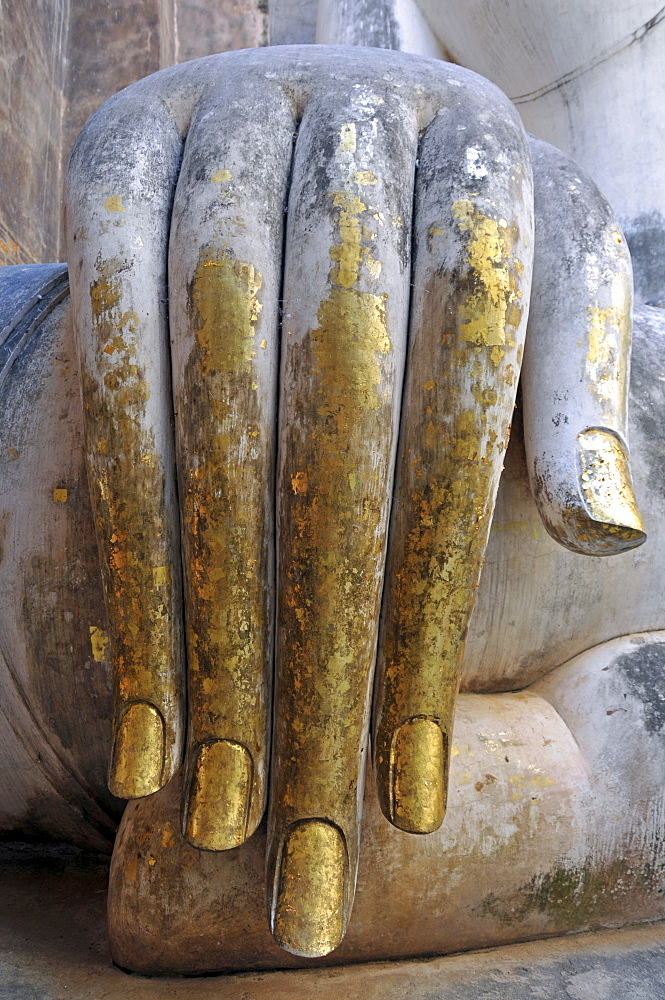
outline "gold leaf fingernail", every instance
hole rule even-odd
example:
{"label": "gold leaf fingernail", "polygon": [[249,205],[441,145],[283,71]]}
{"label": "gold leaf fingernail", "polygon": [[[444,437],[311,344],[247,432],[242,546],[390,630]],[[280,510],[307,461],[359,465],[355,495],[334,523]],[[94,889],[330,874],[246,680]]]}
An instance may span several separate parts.
{"label": "gold leaf fingernail", "polygon": [[418,717],[409,720],[399,727],[393,740],[391,759],[392,801],[392,822],[403,831],[414,833],[429,833],[438,829],[444,818],[446,803],[446,751],[444,734],[439,724],[433,719]]}
{"label": "gold leaf fingernail", "polygon": [[234,848],[243,843],[246,838],[247,823],[252,785],[253,765],[251,756],[245,747],[231,740],[220,739],[202,745],[199,749],[192,779],[185,825],[185,837],[193,846],[204,849],[218,851]]}
{"label": "gold leaf fingernail", "polygon": [[334,950],[341,941],[344,931],[345,890],[347,861],[346,847],[341,832],[330,823],[322,820],[304,820],[293,825],[287,835],[282,853],[273,926],[273,935],[281,947],[294,954],[307,957],[323,956]]}
{"label": "gold leaf fingernail", "polygon": [[139,798],[154,793],[161,787],[164,764],[165,742],[164,722],[161,713],[150,703],[141,701],[129,704],[124,710],[116,727],[109,779],[109,790],[116,796],[127,799]]}
{"label": "gold leaf fingernail", "polygon": [[630,549],[642,543],[646,537],[645,528],[639,512],[632,485],[627,454],[621,441],[613,432],[599,428],[591,428],[577,435],[580,452],[580,482],[584,499],[593,520],[604,527],[621,548]]}

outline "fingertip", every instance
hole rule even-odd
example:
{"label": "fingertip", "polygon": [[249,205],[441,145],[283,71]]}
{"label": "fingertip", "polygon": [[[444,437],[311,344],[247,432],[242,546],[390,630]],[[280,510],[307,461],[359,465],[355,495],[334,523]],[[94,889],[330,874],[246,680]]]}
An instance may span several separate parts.
{"label": "fingertip", "polygon": [[[594,532],[600,536],[599,540],[605,549],[610,548],[612,553],[626,551],[641,545],[646,539],[646,533],[634,493],[627,452],[621,440],[613,431],[601,428],[590,428],[578,434],[580,470],[580,486],[585,505],[592,520]],[[588,542],[594,548],[593,535]]]}
{"label": "fingertip", "polygon": [[253,831],[247,829],[252,793],[253,763],[250,753],[242,744],[226,739],[217,739],[201,745],[198,749],[184,815],[184,836],[192,846],[202,849],[216,851],[228,850],[241,845]]}
{"label": "fingertip", "polygon": [[448,766],[445,735],[438,720],[425,717],[416,717],[408,720],[397,729],[392,742],[389,776],[390,784],[390,819],[394,826],[408,833],[425,834],[436,831],[441,825],[445,816]]}
{"label": "fingertip", "polygon": [[348,860],[345,840],[340,830],[330,822],[318,819],[296,821],[287,832],[278,861],[279,867],[271,918],[271,931],[278,944],[288,952],[302,957],[321,957],[333,951],[342,940],[345,931],[348,869]]}
{"label": "fingertip", "polygon": [[165,743],[165,728],[163,716],[155,706],[145,701],[136,701],[123,708],[116,725],[108,784],[110,792],[120,798],[129,799],[140,798],[158,791],[164,785]]}

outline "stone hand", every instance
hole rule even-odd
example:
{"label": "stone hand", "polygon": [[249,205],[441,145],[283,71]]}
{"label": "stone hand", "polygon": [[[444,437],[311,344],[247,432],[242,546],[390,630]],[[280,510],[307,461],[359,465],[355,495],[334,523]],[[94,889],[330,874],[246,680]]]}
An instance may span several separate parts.
{"label": "stone hand", "polygon": [[[454,708],[466,629],[477,586],[510,424],[522,355],[534,257],[532,176],[528,140],[511,105],[492,85],[465,70],[429,60],[373,50],[304,48],[226,54],[165,71],[122,92],[90,119],[72,155],[67,192],[70,268],[85,410],[88,469],[112,632],[117,714],[109,785],[120,797],[142,797],[164,786],[185,759],[183,830],[190,843],[205,850],[232,849],[252,834],[265,811],[271,760],[267,880],[271,929],[281,945],[299,955],[325,955],[343,938],[354,894],[364,764],[373,691],[373,752],[382,810],[395,826],[413,833],[433,832],[443,820]],[[612,215],[590,182],[547,146],[533,142],[537,217],[533,309],[528,351],[527,431],[536,497],[549,531],[575,550],[604,555],[639,543],[644,536],[632,496],[624,440],[631,264]]]}

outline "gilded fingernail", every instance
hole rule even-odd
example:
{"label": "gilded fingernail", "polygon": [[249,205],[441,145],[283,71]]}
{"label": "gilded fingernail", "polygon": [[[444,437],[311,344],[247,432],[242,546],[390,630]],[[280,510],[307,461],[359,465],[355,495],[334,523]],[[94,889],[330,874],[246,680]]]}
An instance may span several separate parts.
{"label": "gilded fingernail", "polygon": [[578,434],[578,441],[580,452],[580,480],[583,496],[591,516],[596,523],[601,525],[616,544],[615,551],[632,548],[642,543],[646,537],[645,529],[637,506],[630,474],[627,454],[620,439],[611,431],[593,428]]}
{"label": "gilded fingernail", "polygon": [[195,847],[217,851],[225,850],[239,846],[246,838],[247,822],[252,785],[253,765],[251,755],[244,746],[231,740],[219,739],[202,745],[199,749],[193,772],[185,825],[185,837]]}
{"label": "gilded fingernail", "polygon": [[164,762],[165,746],[164,722],[161,714],[152,704],[145,702],[133,702],[125,708],[116,727],[109,779],[109,790],[117,797],[129,799],[138,798],[154,793],[161,787]]}
{"label": "gilded fingernail", "polygon": [[334,950],[343,938],[347,858],[345,842],[339,830],[329,822],[318,820],[305,820],[293,825],[287,835],[282,853],[272,931],[277,943],[291,953],[306,957],[323,956]]}
{"label": "gilded fingernail", "polygon": [[446,751],[444,734],[439,724],[432,719],[420,717],[409,720],[400,726],[393,739],[391,758],[392,800],[392,823],[406,832],[425,834],[437,830],[443,821],[446,804]]}

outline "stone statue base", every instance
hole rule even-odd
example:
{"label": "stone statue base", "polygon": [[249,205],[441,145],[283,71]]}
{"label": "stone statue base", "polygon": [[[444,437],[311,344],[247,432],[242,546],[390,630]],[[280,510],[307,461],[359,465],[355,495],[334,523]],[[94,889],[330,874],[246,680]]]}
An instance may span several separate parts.
{"label": "stone statue base", "polygon": [[197,851],[180,834],[180,787],[176,779],[160,792],[127,805],[114,850],[109,893],[109,930],[114,960],[123,967],[145,974],[190,974],[219,971],[304,967],[446,954],[564,933],[665,918],[665,851],[662,840],[665,776],[665,745],[662,740],[665,633],[656,632],[617,639],[586,651],[523,692],[460,696],[456,717],[449,804],[445,822],[438,832],[420,838],[392,828],[379,811],[371,773],[366,783],[364,824],[356,903],[345,940],[333,953],[315,961],[286,954],[272,939],[264,915],[265,832],[261,829],[240,848],[223,852]]}
{"label": "stone statue base", "polygon": [[665,997],[665,938],[662,924],[576,935],[435,959],[366,964],[313,971],[294,970],[196,978],[149,978],[127,974],[112,964],[106,936],[105,892],[108,867],[102,858],[71,850],[4,846],[0,851],[0,921],[2,945],[0,956],[0,996],[9,1000],[33,1000],[38,997],[78,1000],[207,1000],[287,1000],[337,1000],[341,995],[351,1000],[484,1000],[487,996],[515,1000],[534,994],[545,1000],[602,998],[606,1000],[638,1000]]}

